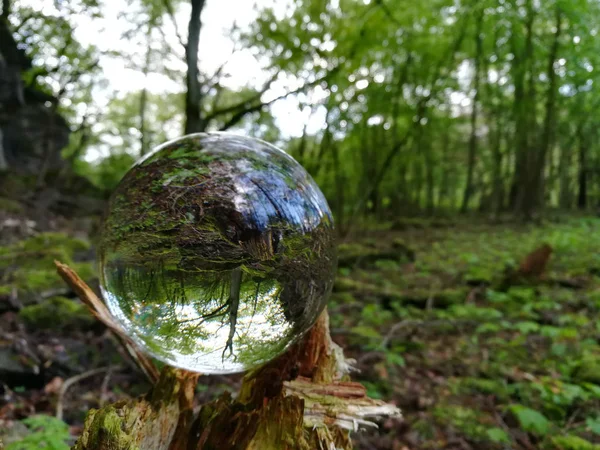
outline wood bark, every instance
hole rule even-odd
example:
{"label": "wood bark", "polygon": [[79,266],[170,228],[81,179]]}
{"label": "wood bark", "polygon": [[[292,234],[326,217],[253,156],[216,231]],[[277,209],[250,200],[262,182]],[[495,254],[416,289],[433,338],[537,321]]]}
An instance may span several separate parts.
{"label": "wood bark", "polygon": [[[510,205],[516,212],[528,218],[530,214],[527,201],[531,163],[530,134],[537,127],[535,111],[535,86],[532,73],[534,65],[533,52],[533,27],[535,16],[532,1],[528,0],[527,5],[527,14],[525,26],[525,45],[522,51],[518,38],[517,24],[513,24],[513,30],[511,36],[512,51],[514,56],[511,70],[513,74],[515,88],[513,109],[515,126],[514,146],[515,150],[514,165],[514,176],[510,196]],[[529,82],[526,88],[526,76],[529,71]]]}
{"label": "wood bark", "polygon": [[145,155],[147,152],[148,143],[146,125],[146,120],[147,100],[148,94],[147,83],[152,53],[151,41],[152,37],[153,21],[152,17],[147,24],[146,41],[147,48],[146,49],[144,65],[142,71],[144,79],[144,85],[140,95],[139,111],[140,129],[140,157]]}
{"label": "wood bark", "polygon": [[562,29],[562,12],[557,5],[555,15],[555,31],[553,41],[548,58],[546,74],[548,81],[544,122],[541,132],[539,150],[535,159],[535,165],[532,169],[533,175],[531,180],[532,186],[531,200],[529,202],[529,206],[532,210],[542,208],[544,201],[544,171],[546,164],[547,156],[550,151],[553,142],[556,111],[556,98],[558,93],[557,76],[554,67],[558,54]]}
{"label": "wood bark", "polygon": [[[350,431],[377,426],[369,419],[377,417],[400,417],[400,412],[396,407],[367,397],[366,390],[361,384],[350,381],[348,377],[351,368],[343,356],[343,352],[330,338],[327,312],[325,310],[314,326],[299,343],[292,346],[286,353],[260,368],[246,375],[236,400],[228,392],[215,401],[201,406],[198,412],[194,412],[194,393],[199,374],[169,367],[163,369],[151,392],[137,399],[119,402],[88,413],[82,434],[74,446],[74,450],[274,450],[351,449]],[[113,322],[104,305],[87,285],[67,266],[57,263],[58,272],[92,311],[95,316],[104,323],[128,345],[130,341]],[[134,349],[147,364],[153,363],[138,350]]]}
{"label": "wood bark", "polygon": [[198,62],[199,43],[201,28],[201,14],[205,4],[205,0],[191,0],[192,8],[188,29],[188,41],[185,48],[187,69],[186,76],[186,80],[187,88],[185,102],[186,117],[185,128],[185,134],[205,131],[205,124],[203,119],[201,106],[202,102],[202,95],[200,81],[200,76]]}
{"label": "wood bark", "polygon": [[581,128],[578,138],[579,142],[579,155],[578,192],[577,205],[578,209],[585,210],[588,205],[587,199],[588,185],[588,169],[587,164],[588,144]]}
{"label": "wood bark", "polygon": [[450,180],[450,173],[452,169],[451,165],[450,150],[450,131],[446,128],[443,133],[441,148],[441,159],[442,163],[441,178],[437,202],[439,206],[445,207],[450,190],[449,188]]}
{"label": "wood bark", "polygon": [[480,87],[481,77],[480,75],[481,61],[483,57],[483,41],[482,30],[484,14],[483,8],[478,14],[475,35],[475,44],[476,50],[474,62],[474,69],[473,88],[474,92],[470,120],[470,125],[471,129],[469,141],[467,168],[467,177],[463,200],[461,207],[461,212],[464,213],[468,210],[470,200],[473,193],[473,182],[477,151],[477,146],[478,142],[477,137],[478,106],[480,95]]}

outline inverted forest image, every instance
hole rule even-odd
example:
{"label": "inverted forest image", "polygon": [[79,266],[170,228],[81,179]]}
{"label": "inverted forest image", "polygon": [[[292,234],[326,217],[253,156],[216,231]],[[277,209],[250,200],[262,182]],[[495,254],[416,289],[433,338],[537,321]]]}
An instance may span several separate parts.
{"label": "inverted forest image", "polygon": [[600,76],[600,3],[595,0],[77,0],[0,0],[0,450],[323,450],[534,450],[600,450]]}

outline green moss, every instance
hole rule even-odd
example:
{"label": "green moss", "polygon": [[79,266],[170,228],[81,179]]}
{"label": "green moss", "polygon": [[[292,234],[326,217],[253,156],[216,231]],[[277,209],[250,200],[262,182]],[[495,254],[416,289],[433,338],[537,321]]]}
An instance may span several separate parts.
{"label": "green moss", "polygon": [[78,328],[85,329],[92,325],[95,321],[85,306],[76,300],[71,300],[64,297],[54,297],[41,303],[24,307],[19,313],[20,317],[29,329],[51,329],[56,330]]}
{"label": "green moss", "polygon": [[36,175],[18,175],[12,171],[9,177],[0,172],[0,196],[11,198],[16,198],[24,194],[31,192],[32,188],[34,188],[36,181]]}
{"label": "green moss", "polygon": [[58,260],[73,267],[85,279],[90,279],[94,277],[94,269],[91,263],[75,263],[73,259],[76,253],[89,250],[90,244],[83,240],[71,237],[63,233],[43,233],[8,246],[0,247],[0,270],[3,274],[2,284],[0,290],[9,292],[16,287],[19,293],[28,292],[38,292],[63,286],[63,282],[56,274],[54,261]]}
{"label": "green moss", "polygon": [[489,422],[488,415],[482,411],[459,405],[441,405],[434,408],[433,415],[438,423],[451,427],[463,433],[469,438],[478,441],[488,441],[487,428],[484,424]]}
{"label": "green moss", "polygon": [[577,380],[577,381],[594,383],[595,384],[600,385],[600,363],[594,360],[587,359],[582,361],[576,370],[574,371],[573,378]]}
{"label": "green moss", "polygon": [[91,424],[91,429],[87,441],[93,443],[91,448],[102,448],[114,450],[138,450],[135,445],[133,436],[126,432],[130,427],[125,422],[124,418],[119,415],[117,410],[111,405],[98,411],[94,410],[90,411],[85,425]]}
{"label": "green moss", "polygon": [[82,279],[87,280],[91,279],[96,277],[96,271],[94,263],[90,262],[82,262],[80,263],[76,263],[72,265],[74,269]]}
{"label": "green moss", "polygon": [[552,445],[545,448],[550,448],[558,450],[600,450],[600,445],[596,445],[584,439],[574,435],[566,435],[562,436],[558,436],[551,439]]}
{"label": "green moss", "polygon": [[23,205],[17,201],[9,198],[0,197],[0,210],[5,211],[10,213],[19,214],[23,212]]}
{"label": "green moss", "polygon": [[330,302],[334,304],[352,304],[357,303],[357,301],[351,293],[347,292],[336,292],[331,295]]}
{"label": "green moss", "polygon": [[55,270],[33,269],[29,269],[25,267],[21,267],[14,272],[13,277],[13,282],[15,283],[19,290],[32,291],[38,291],[36,292],[47,290],[60,285],[60,279],[57,280],[57,276]]}
{"label": "green moss", "polygon": [[22,241],[22,248],[27,251],[46,250],[49,248],[60,248],[72,254],[77,251],[84,251],[90,249],[90,244],[82,239],[74,238],[63,233],[53,232],[39,234],[24,241]]}
{"label": "green moss", "polygon": [[509,389],[505,380],[488,379],[482,378],[468,377],[466,378],[462,378],[450,383],[453,391],[459,394],[464,394],[471,395],[476,394],[493,395],[503,401],[509,400]]}

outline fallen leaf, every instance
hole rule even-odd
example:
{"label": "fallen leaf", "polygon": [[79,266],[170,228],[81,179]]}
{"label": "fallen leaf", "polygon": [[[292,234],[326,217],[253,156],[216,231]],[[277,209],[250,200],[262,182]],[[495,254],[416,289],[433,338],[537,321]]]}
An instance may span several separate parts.
{"label": "fallen leaf", "polygon": [[45,385],[44,390],[45,394],[54,394],[58,393],[62,386],[64,382],[64,381],[61,377],[55,376],[49,383]]}

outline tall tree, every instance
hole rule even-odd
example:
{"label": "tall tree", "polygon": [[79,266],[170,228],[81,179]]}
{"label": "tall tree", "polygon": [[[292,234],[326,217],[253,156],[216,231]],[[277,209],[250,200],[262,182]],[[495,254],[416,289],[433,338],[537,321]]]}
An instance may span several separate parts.
{"label": "tall tree", "polygon": [[558,58],[558,54],[562,29],[562,20],[563,14],[558,4],[555,8],[555,28],[554,35],[547,62],[546,78],[548,79],[548,87],[546,96],[545,115],[544,121],[539,142],[539,148],[531,181],[532,195],[530,209],[538,209],[543,205],[544,199],[544,172],[546,165],[547,155],[553,142],[556,111],[556,97],[558,93],[557,78],[555,67],[556,62]]}
{"label": "tall tree", "polygon": [[204,131],[206,126],[205,121],[202,115],[202,92],[199,76],[198,58],[200,35],[202,26],[201,19],[201,14],[205,4],[205,0],[191,0],[192,9],[188,26],[188,40],[185,49],[187,69],[186,74],[186,86],[187,88],[185,102],[185,134]]}
{"label": "tall tree", "polygon": [[471,131],[469,141],[467,168],[467,177],[461,209],[461,212],[466,212],[469,206],[469,202],[473,192],[473,178],[475,167],[477,148],[477,135],[478,123],[477,123],[480,95],[481,73],[481,61],[483,57],[483,40],[482,31],[484,16],[484,12],[481,6],[477,15],[475,31],[475,47],[473,85],[473,93],[470,122]]}

